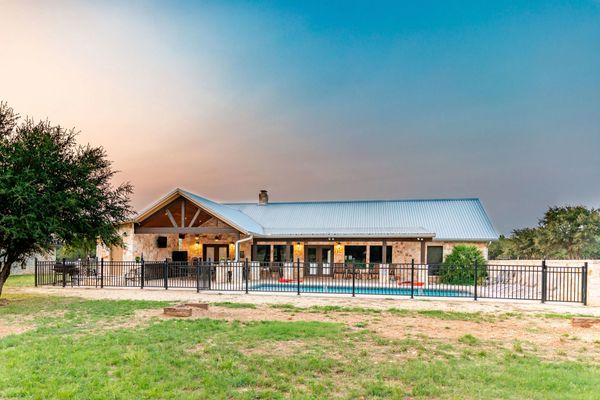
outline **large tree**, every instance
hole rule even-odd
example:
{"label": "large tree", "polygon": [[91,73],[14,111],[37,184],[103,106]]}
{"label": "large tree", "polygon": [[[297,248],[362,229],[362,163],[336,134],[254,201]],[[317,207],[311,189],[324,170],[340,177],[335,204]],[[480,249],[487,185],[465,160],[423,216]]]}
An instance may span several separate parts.
{"label": "large tree", "polygon": [[21,120],[6,103],[0,102],[0,293],[13,265],[35,254],[50,251],[57,242],[66,244],[99,239],[108,244],[121,244],[122,240],[116,229],[116,223],[125,220],[131,213],[129,197],[133,190],[128,182],[115,187],[111,183],[115,174],[103,148],[77,144],[75,130],[52,125],[47,121],[35,122],[31,119]]}
{"label": "large tree", "polygon": [[600,211],[593,209],[589,209],[582,206],[566,206],[562,207],[550,207],[540,222],[541,230],[541,237],[542,249],[547,254],[565,253],[566,257],[573,259],[578,259],[583,258],[590,249],[597,245],[600,238]]}
{"label": "large tree", "polygon": [[512,258],[531,259],[544,258],[567,259],[600,258],[600,210],[581,206],[563,206],[561,207],[550,207],[539,222],[538,226],[534,228],[515,229],[509,238],[502,237],[490,247],[490,257],[495,259],[502,258]]}

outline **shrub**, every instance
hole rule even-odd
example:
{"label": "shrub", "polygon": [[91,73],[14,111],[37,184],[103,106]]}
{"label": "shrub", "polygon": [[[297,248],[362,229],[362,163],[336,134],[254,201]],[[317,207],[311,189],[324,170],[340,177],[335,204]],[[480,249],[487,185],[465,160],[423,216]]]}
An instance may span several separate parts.
{"label": "shrub", "polygon": [[475,277],[475,263],[477,266],[477,272],[478,282],[482,282],[487,275],[486,260],[480,250],[476,246],[458,245],[453,248],[452,253],[447,256],[439,271],[441,283],[452,284],[473,285]]}

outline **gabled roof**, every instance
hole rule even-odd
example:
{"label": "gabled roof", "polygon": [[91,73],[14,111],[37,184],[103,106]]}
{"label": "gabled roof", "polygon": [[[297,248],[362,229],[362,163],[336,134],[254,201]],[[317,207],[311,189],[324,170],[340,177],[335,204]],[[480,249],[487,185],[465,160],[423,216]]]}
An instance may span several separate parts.
{"label": "gabled roof", "polygon": [[176,189],[152,207],[141,213],[139,217],[146,216],[174,195],[182,195],[211,214],[244,233],[252,234],[258,237],[279,237],[283,238],[304,237],[350,237],[357,238],[380,237],[434,237],[438,240],[488,241],[497,239],[498,235],[478,198],[454,199],[366,201],[271,202],[266,205],[259,205],[255,203],[218,203],[182,189]]}

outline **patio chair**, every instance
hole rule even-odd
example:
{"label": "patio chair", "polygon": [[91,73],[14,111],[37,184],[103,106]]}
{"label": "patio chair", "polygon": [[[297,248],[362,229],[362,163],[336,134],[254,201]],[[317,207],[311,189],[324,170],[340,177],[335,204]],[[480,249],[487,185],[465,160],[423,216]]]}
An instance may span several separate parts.
{"label": "patio chair", "polygon": [[125,280],[125,286],[129,286],[129,282],[133,282],[133,286],[137,286],[139,281],[141,280],[141,267],[137,267],[127,272],[126,272],[124,276]]}
{"label": "patio chair", "polygon": [[270,266],[269,268],[271,275],[272,278],[276,278],[278,279],[283,277],[283,272],[281,267],[279,266]]}
{"label": "patio chair", "polygon": [[347,277],[348,272],[346,266],[344,265],[335,265],[333,271],[334,269],[334,278],[337,279],[346,279]]}

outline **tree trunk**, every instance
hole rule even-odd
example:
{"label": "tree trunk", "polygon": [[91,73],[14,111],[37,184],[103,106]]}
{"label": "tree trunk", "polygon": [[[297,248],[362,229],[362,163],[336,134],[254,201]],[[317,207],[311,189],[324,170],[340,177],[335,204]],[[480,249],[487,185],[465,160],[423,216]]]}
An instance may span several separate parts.
{"label": "tree trunk", "polygon": [[10,274],[11,268],[11,267],[13,263],[12,259],[0,264],[0,297],[2,294],[2,290],[4,285]]}

